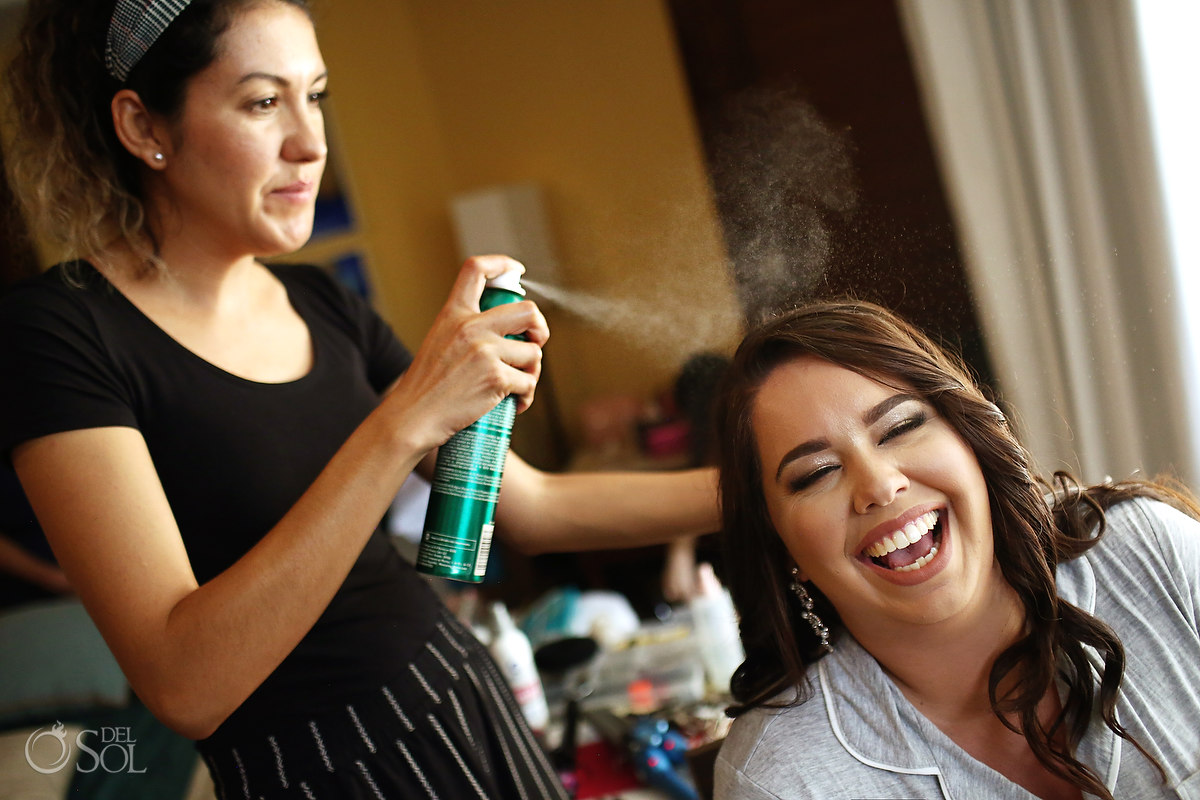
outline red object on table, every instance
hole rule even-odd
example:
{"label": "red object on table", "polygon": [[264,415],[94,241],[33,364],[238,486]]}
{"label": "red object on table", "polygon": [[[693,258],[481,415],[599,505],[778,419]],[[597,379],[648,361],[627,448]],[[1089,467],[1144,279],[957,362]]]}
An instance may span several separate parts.
{"label": "red object on table", "polygon": [[578,747],[576,752],[578,780],[577,800],[610,796],[619,792],[642,787],[624,752],[617,749],[606,741],[601,740]]}

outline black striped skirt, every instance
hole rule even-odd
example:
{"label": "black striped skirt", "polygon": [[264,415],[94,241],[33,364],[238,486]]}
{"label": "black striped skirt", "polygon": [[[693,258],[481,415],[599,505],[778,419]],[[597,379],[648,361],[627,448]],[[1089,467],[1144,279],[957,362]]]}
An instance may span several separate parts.
{"label": "black striped skirt", "polygon": [[[458,800],[523,800],[566,799],[566,795],[542,748],[530,730],[495,663],[473,634],[443,609],[434,634],[416,658],[393,681],[356,692],[331,709],[299,717],[262,736],[249,736],[215,745],[206,742],[200,749],[221,800]],[[297,708],[307,705],[309,698],[297,698]]]}

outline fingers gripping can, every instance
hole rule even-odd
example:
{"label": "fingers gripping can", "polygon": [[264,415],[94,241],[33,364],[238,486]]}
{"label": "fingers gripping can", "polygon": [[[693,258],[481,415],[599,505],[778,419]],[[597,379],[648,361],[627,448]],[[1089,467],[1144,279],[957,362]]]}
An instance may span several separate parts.
{"label": "fingers gripping can", "polygon": [[[508,396],[481,418],[450,438],[438,451],[423,533],[417,556],[416,567],[421,573],[478,584],[485,576],[494,527],[494,514],[515,416],[515,398]],[[522,300],[524,295],[517,271],[509,271],[488,281],[480,300],[481,310]]]}

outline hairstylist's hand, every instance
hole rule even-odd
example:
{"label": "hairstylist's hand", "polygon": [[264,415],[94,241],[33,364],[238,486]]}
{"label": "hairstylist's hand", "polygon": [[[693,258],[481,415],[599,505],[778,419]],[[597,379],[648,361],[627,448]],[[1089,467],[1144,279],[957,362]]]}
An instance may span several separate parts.
{"label": "hairstylist's hand", "polygon": [[[503,256],[478,256],[466,260],[447,300],[417,352],[412,365],[399,380],[386,402],[404,404],[409,415],[415,415],[420,433],[430,438],[421,445],[433,449],[492,409],[507,395],[516,395],[518,412],[525,410],[532,402],[541,366],[541,349],[550,336],[546,320],[532,300],[505,304],[480,313],[479,300],[487,280],[513,268],[524,271],[520,263]],[[524,334],[525,341],[504,338],[513,334]]]}

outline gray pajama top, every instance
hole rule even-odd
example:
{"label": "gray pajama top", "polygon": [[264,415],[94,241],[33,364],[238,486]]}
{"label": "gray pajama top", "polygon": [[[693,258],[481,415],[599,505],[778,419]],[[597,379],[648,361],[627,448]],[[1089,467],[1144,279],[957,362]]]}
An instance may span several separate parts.
{"label": "gray pajama top", "polygon": [[[1101,542],[1079,558],[1059,565],[1057,575],[1060,596],[1111,625],[1126,648],[1127,665],[1118,703],[1118,721],[1154,755],[1167,772],[1167,784],[1138,750],[1115,735],[1096,717],[1076,755],[1095,769],[1118,800],[1165,798],[1200,800],[1200,523],[1162,503],[1140,499],[1115,505],[1107,514],[1109,528]],[[716,800],[825,800],[978,799],[1033,800],[1034,795],[966,753],[920,713],[853,638],[844,634],[833,653],[821,660],[808,677],[811,699],[786,709],[757,709],[737,718],[716,762]],[[789,689],[778,700],[793,696]]]}

